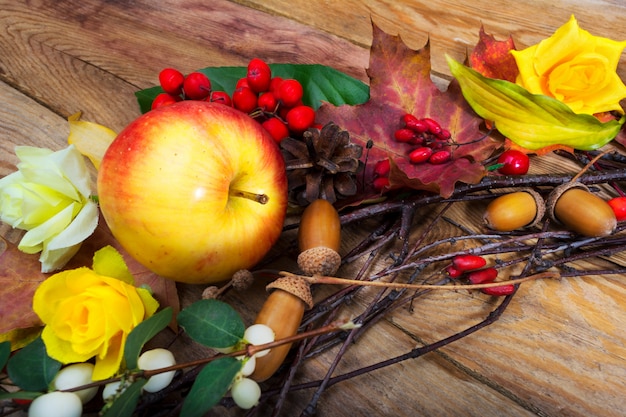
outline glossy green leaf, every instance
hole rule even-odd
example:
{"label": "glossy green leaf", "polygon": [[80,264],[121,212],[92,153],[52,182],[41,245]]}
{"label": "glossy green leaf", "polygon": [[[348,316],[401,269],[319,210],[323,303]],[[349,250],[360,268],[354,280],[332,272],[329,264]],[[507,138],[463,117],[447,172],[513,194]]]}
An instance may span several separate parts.
{"label": "glossy green leaf", "polygon": [[[369,98],[369,87],[362,82],[330,67],[317,64],[306,65],[294,64],[270,64],[273,76],[279,76],[286,79],[291,78],[297,79],[303,86],[304,92],[303,103],[316,109],[325,101],[338,106],[344,104],[353,105],[365,103]],[[212,91],[224,91],[232,95],[238,80],[246,75],[247,67],[208,67],[198,71],[205,73],[211,79]],[[164,91],[158,86],[135,92],[142,114],[148,111],[154,98]]]}
{"label": "glossy green leaf", "polygon": [[40,336],[32,342],[15,353],[7,362],[7,372],[12,381],[23,390],[32,391],[45,391],[54,378],[61,367],[61,363],[51,358],[47,355],[46,348]]}
{"label": "glossy green leaf", "polygon": [[0,401],[12,399],[16,399],[33,400],[39,396],[41,396],[43,392],[24,391],[20,390],[15,392],[0,392]]}
{"label": "glossy green leaf", "polygon": [[11,351],[11,345],[9,341],[5,341],[5,342],[0,343],[0,369],[3,369],[10,355]]}
{"label": "glossy green leaf", "polygon": [[144,321],[134,328],[128,336],[124,349],[124,356],[128,370],[137,368],[137,364],[138,358],[144,345],[166,327],[171,322],[173,314],[171,307],[167,307]]}
{"label": "glossy green leaf", "polygon": [[225,348],[233,346],[239,342],[244,336],[245,326],[240,316],[229,304],[213,299],[208,299],[195,302],[180,312],[177,317],[178,323],[187,333],[192,339],[199,343],[212,348]]}
{"label": "glossy green leaf", "polygon": [[117,399],[109,406],[108,405],[102,414],[103,417],[131,417],[133,414],[138,403],[139,397],[141,396],[143,387],[148,381],[144,379],[138,379],[125,389]]}
{"label": "glossy green leaf", "polygon": [[180,416],[183,417],[201,417],[214,406],[218,403],[228,390],[233,380],[242,367],[242,362],[232,357],[224,357],[215,360],[206,365],[198,375],[183,405]]}
{"label": "glossy green leaf", "polygon": [[582,150],[592,150],[601,147],[615,138],[624,122],[624,118],[603,123],[591,115],[574,113],[567,105],[553,98],[543,95],[536,95],[513,83],[502,80],[487,78],[470,68],[447,56],[448,63],[452,73],[461,86],[463,96],[478,115],[487,120],[494,122],[497,130],[518,145],[528,149],[537,149],[552,145],[563,145]]}

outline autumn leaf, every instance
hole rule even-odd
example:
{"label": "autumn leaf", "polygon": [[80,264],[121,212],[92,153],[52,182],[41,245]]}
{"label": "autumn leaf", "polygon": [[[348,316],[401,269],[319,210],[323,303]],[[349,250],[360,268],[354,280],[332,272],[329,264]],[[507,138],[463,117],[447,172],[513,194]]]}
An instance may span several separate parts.
{"label": "autumn leaf", "polygon": [[[456,83],[451,84],[447,91],[440,91],[431,79],[430,49],[428,44],[416,51],[407,47],[398,36],[388,35],[373,24],[373,41],[370,53],[370,62],[367,72],[370,79],[370,100],[363,104],[354,106],[334,106],[325,102],[318,110],[316,120],[322,124],[332,121],[350,132],[352,141],[365,147],[370,139],[373,145],[369,151],[363,153],[363,162],[367,158],[362,195],[369,196],[376,194],[372,186],[374,165],[378,160],[391,159],[390,189],[408,188],[433,192],[449,198],[457,182],[478,183],[487,172],[480,162],[490,156],[501,143],[488,137],[478,141],[484,135],[479,128],[482,121],[466,103]],[[429,117],[434,119],[451,132],[453,141],[459,146],[452,146],[453,160],[440,165],[424,164],[417,165],[409,163],[408,154],[414,146],[394,140],[394,131],[401,127],[401,117],[408,112],[419,118]]]}
{"label": "autumn leaf", "polygon": [[514,83],[519,72],[516,62],[510,51],[516,49],[512,37],[504,41],[497,41],[493,35],[486,34],[482,26],[479,33],[479,40],[469,57],[469,63],[472,68],[484,76],[491,78],[507,80]]}
{"label": "autumn leaf", "polygon": [[[0,271],[0,326],[0,336],[9,333],[9,337],[13,338],[18,335],[27,333],[14,332],[20,329],[28,329],[42,325],[32,308],[32,298],[38,285],[52,274],[45,274],[41,272],[38,256],[19,251],[15,245],[0,238],[0,263],[3,267]],[[175,282],[161,277],[149,271],[135,260],[124,250],[113,236],[105,223],[101,222],[94,234],[85,241],[78,252],[63,269],[72,269],[84,266],[91,267],[95,252],[105,246],[110,245],[116,248],[122,255],[130,271],[135,279],[135,285],[139,286],[144,284],[149,285],[161,308],[171,306],[176,314],[180,309],[179,301]],[[14,346],[20,340],[11,340]]]}

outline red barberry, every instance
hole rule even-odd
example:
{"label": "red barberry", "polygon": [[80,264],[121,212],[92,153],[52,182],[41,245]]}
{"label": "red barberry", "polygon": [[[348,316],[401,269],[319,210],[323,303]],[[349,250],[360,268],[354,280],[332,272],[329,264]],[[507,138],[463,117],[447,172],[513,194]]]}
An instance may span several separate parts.
{"label": "red barberry", "polygon": [[390,183],[388,177],[378,177],[373,180],[373,186],[377,191],[381,191],[388,187]]}
{"label": "red barberry", "polygon": [[380,177],[384,177],[388,175],[390,171],[390,160],[388,159],[384,159],[379,161],[375,164],[373,172],[375,176]]}
{"label": "red barberry", "polygon": [[426,124],[428,132],[436,136],[440,134],[442,130],[442,128],[438,122],[433,119],[429,118],[425,118],[421,119],[421,121]]}
{"label": "red barberry", "polygon": [[493,282],[497,278],[498,272],[496,268],[492,267],[488,268],[474,271],[468,273],[467,278],[471,284],[479,284]]}
{"label": "red barberry", "polygon": [[452,261],[452,265],[457,269],[464,272],[467,271],[476,270],[482,268],[486,265],[486,260],[480,256],[474,255],[456,255]]}
{"label": "red barberry", "polygon": [[498,172],[504,175],[523,175],[528,173],[530,161],[528,155],[520,151],[512,149],[504,151],[498,158],[496,163],[504,165],[498,169]]}
{"label": "red barberry", "polygon": [[301,84],[298,80],[292,79],[285,79],[280,85],[278,89],[278,93],[277,98],[279,98],[286,107],[293,107],[297,105],[303,97],[303,88]]}
{"label": "red barberry", "polygon": [[183,99],[179,96],[173,95],[166,93],[161,93],[156,96],[151,105],[151,109],[155,109],[159,107],[172,104],[182,100]]}
{"label": "red barberry", "polygon": [[450,265],[445,268],[445,270],[446,272],[449,277],[454,279],[458,278],[463,275],[463,272],[459,270],[452,265]]}
{"label": "red barberry", "polygon": [[263,121],[262,125],[269,133],[274,139],[278,143],[284,139],[289,136],[289,131],[287,125],[279,119],[275,117],[273,117]]}
{"label": "red barberry", "polygon": [[409,161],[414,164],[418,164],[423,163],[429,160],[433,153],[433,150],[429,147],[419,147],[415,149],[409,153]]}
{"label": "red barberry", "polygon": [[202,100],[209,96],[211,91],[211,83],[208,77],[204,74],[200,72],[192,72],[186,76],[183,85],[183,91],[187,99],[196,100]]}
{"label": "red barberry", "polygon": [[231,106],[232,108],[232,100],[228,93],[221,91],[213,91],[209,97],[208,99],[210,102],[214,102],[226,105],[227,106]]}
{"label": "red barberry", "polygon": [[312,107],[304,105],[300,105],[293,108],[287,113],[286,118],[287,123],[289,130],[297,134],[301,134],[310,127],[312,126],[315,120],[315,111]]}
{"label": "red barberry", "polygon": [[428,158],[428,162],[434,165],[442,164],[448,162],[451,158],[451,152],[447,150],[440,150],[435,152]]}
{"label": "red barberry", "polygon": [[264,92],[269,90],[271,78],[271,70],[268,64],[260,58],[254,58],[249,63],[247,67],[247,79],[249,87],[255,92],[258,93]]}
{"label": "red barberry", "polygon": [[425,133],[428,129],[428,125],[424,121],[419,119],[411,114],[405,114],[402,119],[405,125],[405,127],[419,134]]}
{"label": "red barberry", "polygon": [[608,201],[609,206],[611,207],[616,217],[617,221],[622,221],[626,220],[626,196],[619,196],[621,197],[616,197],[609,200]]}
{"label": "red barberry", "polygon": [[179,95],[182,93],[183,85],[185,77],[181,72],[173,68],[164,68],[159,74],[159,82],[163,90],[167,93],[173,95]]}
{"label": "red barberry", "polygon": [[394,133],[394,137],[396,141],[403,143],[408,143],[412,141],[416,136],[416,134],[413,130],[406,128],[400,128],[402,129],[397,129]]}
{"label": "red barberry", "polygon": [[252,112],[257,106],[257,95],[248,87],[238,87],[233,93],[232,100],[233,106],[243,112],[248,113]]}
{"label": "red barberry", "polygon": [[265,111],[272,112],[276,111],[277,101],[275,95],[270,91],[268,91],[263,93],[258,97],[258,101],[257,105]]}
{"label": "red barberry", "polygon": [[496,296],[505,296],[514,293],[515,289],[514,285],[512,284],[507,284],[502,286],[490,287],[481,289],[482,292],[489,295]]}
{"label": "red barberry", "polygon": [[451,133],[450,131],[446,129],[442,129],[440,133],[437,135],[436,135],[439,140],[444,141],[448,141],[451,137]]}

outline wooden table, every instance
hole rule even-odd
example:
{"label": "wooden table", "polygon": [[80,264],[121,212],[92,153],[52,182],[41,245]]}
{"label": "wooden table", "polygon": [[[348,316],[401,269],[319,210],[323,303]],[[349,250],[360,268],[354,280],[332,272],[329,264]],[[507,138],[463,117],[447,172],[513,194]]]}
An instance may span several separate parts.
{"label": "wooden table", "polygon": [[[446,52],[459,60],[476,43],[480,26],[501,39],[511,34],[520,48],[536,43],[575,14],[582,27],[597,35],[626,40],[626,4],[619,0],[504,1],[500,0],[368,1],[277,0],[215,1],[166,0],[160,1],[32,1],[0,0],[0,176],[15,171],[14,146],[27,144],[59,149],[65,146],[68,130],[66,117],[80,110],[84,119],[104,124],[118,131],[140,114],[133,92],[156,84],[159,70],[172,65],[186,73],[205,66],[244,65],[254,56],[271,62],[318,63],[334,67],[365,81],[372,35],[371,19],[389,34],[399,33],[409,46],[418,49],[430,38],[434,73],[445,78],[449,75],[444,58]],[[624,276],[593,276],[555,282],[537,282],[523,285],[503,317],[493,325],[436,352],[352,379],[329,388],[319,400],[318,416],[503,416],[621,416],[626,414],[626,282]],[[465,292],[442,292],[420,299],[409,313],[405,308],[393,312],[353,345],[335,373],[339,374],[411,350],[414,346],[442,338],[477,322],[493,307],[493,300]],[[334,356],[331,352],[315,358],[300,369],[299,381],[321,379]],[[265,295],[261,291],[246,297],[232,295],[227,299],[250,321]],[[301,390],[290,394],[283,415],[297,415],[308,402],[314,390]],[[2,224],[0,232],[9,242],[18,243],[21,233]],[[199,288],[180,286],[186,304],[199,296]],[[364,290],[348,309],[358,311],[373,292]],[[617,70],[626,80],[626,56]],[[179,360],[192,354],[179,346]],[[351,228],[347,236],[358,236],[359,231]],[[466,219],[476,220],[476,214],[468,213]],[[228,413],[220,408],[213,415]]]}

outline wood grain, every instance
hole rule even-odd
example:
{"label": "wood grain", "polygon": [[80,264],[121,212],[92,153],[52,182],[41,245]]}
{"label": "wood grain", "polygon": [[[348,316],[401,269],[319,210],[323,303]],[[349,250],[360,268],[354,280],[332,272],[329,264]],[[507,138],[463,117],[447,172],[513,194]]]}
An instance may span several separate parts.
{"label": "wood grain", "polygon": [[[100,123],[119,131],[139,114],[133,92],[155,84],[159,70],[170,65],[186,72],[208,66],[243,65],[255,55],[271,62],[319,63],[331,66],[366,81],[372,21],[391,34],[399,33],[410,47],[421,48],[430,39],[434,71],[444,78],[449,76],[444,57],[447,53],[459,59],[477,42],[480,25],[501,39],[511,34],[519,47],[531,45],[550,34],[574,13],[582,26],[597,35],[626,40],[626,3],[616,0],[503,1],[499,0],[368,1],[282,0],[211,1],[175,0],[152,2],[146,0],[0,1],[0,177],[15,170],[14,145],[46,146],[56,150],[65,146],[68,130],[66,117],[82,109],[84,119]],[[625,414],[626,374],[626,277],[605,275],[524,284],[504,316],[494,324],[439,351],[355,378],[328,388],[319,401],[318,416],[432,416],[451,415],[484,416],[620,416]],[[408,352],[418,346],[447,336],[482,320],[494,307],[494,300],[481,294],[457,291],[432,293],[413,302],[411,310],[403,307],[390,313],[349,347],[334,376]],[[251,323],[265,297],[262,281],[246,294],[228,293],[227,300]],[[309,359],[298,371],[297,384],[323,378],[338,348]],[[447,215],[464,225],[479,225],[483,203],[456,205]],[[293,269],[292,233],[286,233],[275,249],[273,267]],[[308,389],[290,393],[283,415],[299,415],[315,391]],[[200,357],[208,353],[182,336],[173,346],[179,361]],[[360,313],[378,291],[364,288],[341,313],[347,317]],[[344,232],[343,254],[369,230],[371,223],[351,224]],[[532,168],[538,172],[576,169],[561,160],[542,158]],[[202,287],[179,284],[183,306],[199,298]],[[453,224],[441,222],[430,239],[461,233]],[[22,233],[2,224],[0,235],[16,244]],[[218,408],[209,415],[244,415],[239,410]],[[339,271],[342,276],[352,277],[362,261]],[[626,60],[623,56],[617,72],[626,80]],[[317,289],[316,301],[337,288]],[[174,335],[165,333],[152,343],[167,343]],[[422,211],[420,221],[434,216],[430,206]],[[391,262],[386,256],[379,257],[376,268]],[[423,233],[417,221],[413,238]],[[594,265],[605,265],[606,260],[594,260]]]}

